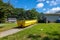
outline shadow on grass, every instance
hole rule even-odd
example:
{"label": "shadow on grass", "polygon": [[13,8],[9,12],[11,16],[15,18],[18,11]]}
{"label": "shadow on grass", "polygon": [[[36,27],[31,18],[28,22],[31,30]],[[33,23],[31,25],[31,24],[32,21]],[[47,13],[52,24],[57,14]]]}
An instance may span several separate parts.
{"label": "shadow on grass", "polygon": [[45,34],[48,36],[41,35],[43,36],[36,34],[29,34],[27,38],[31,40],[60,40],[60,34],[58,32],[54,31],[55,32]]}
{"label": "shadow on grass", "polygon": [[19,29],[24,27],[13,27]]}
{"label": "shadow on grass", "polygon": [[3,26],[0,26],[0,28],[3,28]]}
{"label": "shadow on grass", "polygon": [[30,34],[30,36],[29,34],[27,38],[31,39],[32,40],[38,40],[42,37],[40,35],[34,34]]}

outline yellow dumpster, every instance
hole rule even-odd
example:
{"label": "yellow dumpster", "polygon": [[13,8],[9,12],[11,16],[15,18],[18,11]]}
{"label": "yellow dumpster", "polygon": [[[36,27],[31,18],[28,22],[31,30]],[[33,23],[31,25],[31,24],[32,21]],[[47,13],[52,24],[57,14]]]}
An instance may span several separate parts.
{"label": "yellow dumpster", "polygon": [[17,20],[17,23],[19,27],[26,27],[33,24],[37,23],[37,20]]}

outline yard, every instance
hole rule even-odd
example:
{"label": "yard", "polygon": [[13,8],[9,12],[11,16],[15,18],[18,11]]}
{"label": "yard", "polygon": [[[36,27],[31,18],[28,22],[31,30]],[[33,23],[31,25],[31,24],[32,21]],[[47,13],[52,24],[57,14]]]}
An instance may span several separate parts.
{"label": "yard", "polygon": [[60,23],[47,23],[49,24],[45,23],[41,23],[40,25],[40,23],[36,25],[31,28],[26,29],[22,31],[12,35],[6,36],[8,37],[0,38],[0,40],[60,40]]}
{"label": "yard", "polygon": [[15,23],[2,23],[4,24],[0,24],[0,32],[11,29],[12,28],[17,27],[17,24]]}

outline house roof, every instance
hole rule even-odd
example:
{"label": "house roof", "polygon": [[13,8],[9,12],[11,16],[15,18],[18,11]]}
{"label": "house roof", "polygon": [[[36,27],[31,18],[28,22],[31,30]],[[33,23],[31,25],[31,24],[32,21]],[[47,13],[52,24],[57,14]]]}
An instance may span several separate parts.
{"label": "house roof", "polygon": [[54,14],[50,13],[52,14],[48,13],[50,14],[44,14],[47,16],[60,16],[60,14]]}

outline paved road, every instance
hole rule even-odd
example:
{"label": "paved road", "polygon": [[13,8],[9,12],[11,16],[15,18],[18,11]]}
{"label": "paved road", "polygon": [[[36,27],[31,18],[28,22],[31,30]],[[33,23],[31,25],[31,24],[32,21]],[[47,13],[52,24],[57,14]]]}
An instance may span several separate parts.
{"label": "paved road", "polygon": [[30,28],[35,25],[37,24],[34,24],[34,25],[24,28],[21,29],[20,27],[20,29],[18,28],[11,29],[0,33],[0,38],[10,35],[16,33],[25,29]]}

